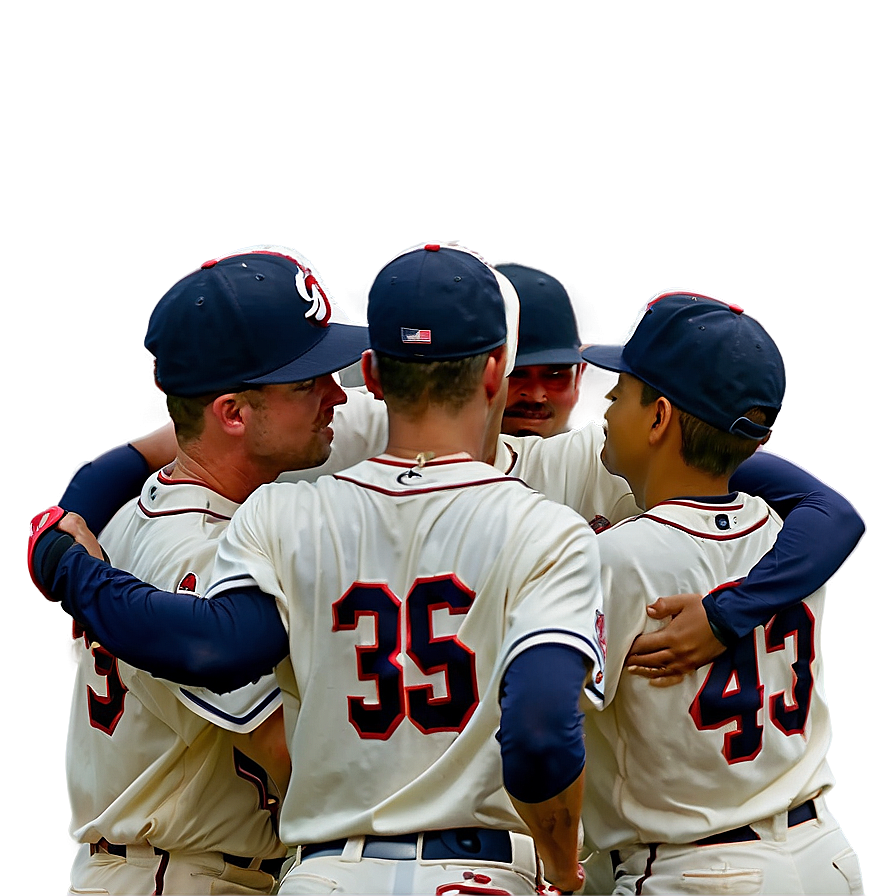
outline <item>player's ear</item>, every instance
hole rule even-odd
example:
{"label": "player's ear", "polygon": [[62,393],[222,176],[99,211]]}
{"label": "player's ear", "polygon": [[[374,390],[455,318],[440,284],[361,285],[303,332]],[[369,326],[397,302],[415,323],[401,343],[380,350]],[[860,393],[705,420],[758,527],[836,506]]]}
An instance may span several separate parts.
{"label": "player's ear", "polygon": [[206,416],[211,418],[218,429],[227,434],[241,434],[245,426],[245,421],[243,415],[243,410],[248,404],[242,393],[225,393],[215,398],[206,408]]}
{"label": "player's ear", "polygon": [[370,349],[365,351],[360,360],[362,373],[366,387],[371,394],[376,398],[382,400],[383,395],[375,353]]}
{"label": "player's ear", "polygon": [[651,443],[655,443],[661,440],[669,430],[672,421],[673,413],[673,408],[671,402],[662,395],[653,404],[652,410],[654,417],[649,436]]}
{"label": "player's ear", "polygon": [[506,344],[490,351],[483,374],[483,384],[486,390],[487,397],[491,400],[495,398],[501,390],[503,384],[506,361]]}

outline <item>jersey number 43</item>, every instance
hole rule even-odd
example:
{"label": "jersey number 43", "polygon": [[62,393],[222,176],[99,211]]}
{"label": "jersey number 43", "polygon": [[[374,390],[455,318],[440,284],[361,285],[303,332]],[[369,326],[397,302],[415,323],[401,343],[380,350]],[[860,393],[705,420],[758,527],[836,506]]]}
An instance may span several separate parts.
{"label": "jersey number 43", "polygon": [[[755,631],[741,639],[713,662],[701,689],[690,706],[690,714],[699,730],[717,729],[736,722],[734,729],[726,733],[722,752],[729,764],[752,760],[760,753],[763,740],[763,726],[760,720],[765,703],[765,686],[760,679],[757,642],[762,636]],[[773,725],[786,735],[802,734],[806,727],[813,686],[812,664],[815,656],[814,637],[815,619],[810,609],[801,602],[774,616],[764,628],[765,652],[769,654],[784,649],[787,640],[792,637],[794,645],[793,675],[788,694],[786,689],[770,694],[768,715]]]}
{"label": "jersey number 43", "polygon": [[[432,621],[435,610],[445,610],[452,615],[467,614],[476,595],[451,575],[417,579],[402,602],[385,584],[355,583],[333,606],[333,632],[356,630],[361,617],[371,617],[374,624],[375,644],[356,647],[359,680],[376,682],[378,700],[373,704],[359,696],[348,696],[349,721],[362,738],[388,739],[405,717],[423,733],[458,732],[464,728],[479,701],[474,653],[455,636],[435,637]],[[401,651],[426,675],[444,674],[446,693],[445,697],[436,697],[432,685],[407,685],[399,658]]]}

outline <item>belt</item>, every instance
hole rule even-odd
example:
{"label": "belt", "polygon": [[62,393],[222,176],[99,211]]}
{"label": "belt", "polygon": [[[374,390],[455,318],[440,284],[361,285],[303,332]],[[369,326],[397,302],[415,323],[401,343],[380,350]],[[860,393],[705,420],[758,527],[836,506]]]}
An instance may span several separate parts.
{"label": "belt", "polygon": [[[762,839],[750,825],[745,825],[734,829],[722,832],[694,841],[694,845],[704,846],[753,841]],[[791,828],[818,817],[814,800],[810,800],[788,811],[787,816],[787,827]]]}
{"label": "belt", "polygon": [[[128,846],[110,843],[105,838],[101,838],[98,842],[90,844],[90,855],[92,856],[99,852],[103,852],[126,859],[128,854]],[[275,877],[279,876],[284,858],[274,858],[262,860],[257,868]],[[248,857],[237,856],[229,854],[222,854],[223,861],[247,870],[251,867],[255,859]],[[164,855],[168,852],[157,847],[152,847],[156,855]]]}
{"label": "belt", "polygon": [[[401,835],[369,835],[364,838],[360,857],[393,860],[417,860],[418,840],[422,840],[420,858],[426,860],[443,860],[474,859],[506,863],[512,863],[513,854],[510,833],[504,830],[473,828],[460,828]],[[304,845],[301,850],[301,861],[314,857],[342,855],[348,839],[342,838],[320,843]]]}

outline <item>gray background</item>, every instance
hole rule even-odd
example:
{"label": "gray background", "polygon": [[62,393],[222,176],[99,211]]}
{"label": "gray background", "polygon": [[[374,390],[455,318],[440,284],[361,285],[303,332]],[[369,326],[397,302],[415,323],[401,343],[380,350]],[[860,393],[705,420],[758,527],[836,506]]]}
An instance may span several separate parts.
{"label": "gray background", "polygon": [[[851,498],[867,521],[868,535],[831,583],[825,628],[826,674],[836,729],[830,759],[838,780],[829,802],[860,855],[868,894],[884,892],[889,832],[884,812],[895,796],[886,767],[888,712],[891,518],[888,507],[889,383],[878,374],[891,353],[893,224],[892,27],[882,4],[722,3],[451,3],[165,3],[146,5],[34,3],[7,11],[1,64],[4,88],[3,250],[5,427],[7,615],[5,659],[7,758],[3,781],[5,884],[14,891],[64,892],[71,857],[63,759],[72,673],[68,619],[33,590],[24,567],[27,521],[57,497],[77,466],[105,449],[156,428],[166,417],[142,340],[149,312],[167,287],[209,257],[263,241],[291,245],[312,259],[347,315],[363,321],[365,292],[379,267],[400,249],[429,239],[459,239],[495,262],[515,261],[543,268],[564,281],[576,304],[585,341],[623,340],[640,307],[657,291],[681,287],[737,303],[762,321],[779,343],[788,366],[788,393],[769,448],[807,468]],[[600,416],[606,383],[592,368],[576,419]]]}

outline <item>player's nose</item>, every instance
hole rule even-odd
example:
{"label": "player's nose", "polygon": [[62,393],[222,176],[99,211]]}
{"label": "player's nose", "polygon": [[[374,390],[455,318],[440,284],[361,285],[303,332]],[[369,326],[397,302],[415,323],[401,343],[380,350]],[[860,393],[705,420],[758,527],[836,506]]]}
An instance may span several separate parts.
{"label": "player's nose", "polygon": [[536,380],[526,384],[520,392],[520,397],[532,402],[544,402],[547,398],[547,393],[542,383]]}
{"label": "player's nose", "polygon": [[347,397],[345,392],[336,380],[334,374],[330,374],[325,377],[325,391],[323,403],[327,408],[346,403]]}

